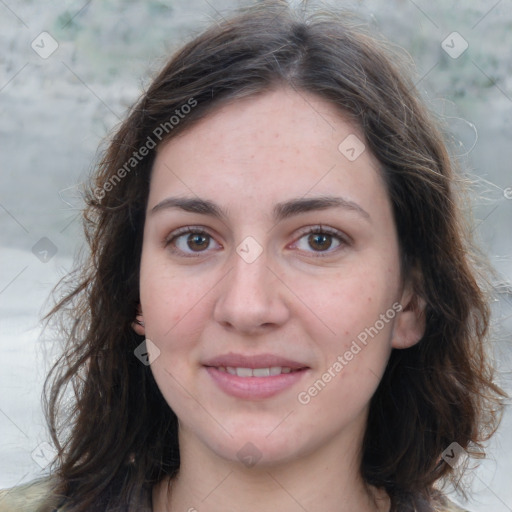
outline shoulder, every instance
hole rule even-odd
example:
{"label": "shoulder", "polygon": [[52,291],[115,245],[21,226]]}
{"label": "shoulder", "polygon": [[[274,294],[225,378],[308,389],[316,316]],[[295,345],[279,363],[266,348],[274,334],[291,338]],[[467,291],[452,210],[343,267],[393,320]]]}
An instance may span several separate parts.
{"label": "shoulder", "polygon": [[54,512],[59,504],[56,496],[52,492],[56,482],[54,478],[48,477],[30,482],[10,489],[0,490],[0,512]]}

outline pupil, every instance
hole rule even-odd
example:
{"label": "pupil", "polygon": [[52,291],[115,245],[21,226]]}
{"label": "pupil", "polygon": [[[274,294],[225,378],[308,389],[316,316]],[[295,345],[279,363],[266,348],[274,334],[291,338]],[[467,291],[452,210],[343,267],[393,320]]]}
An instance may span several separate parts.
{"label": "pupil", "polygon": [[197,234],[191,234],[188,239],[187,244],[191,250],[202,249],[206,248],[207,247],[209,242],[208,241],[207,237],[205,235]]}
{"label": "pupil", "polygon": [[330,248],[332,242],[331,235],[321,234],[311,234],[309,238],[309,242],[312,247],[318,250],[326,250]]}

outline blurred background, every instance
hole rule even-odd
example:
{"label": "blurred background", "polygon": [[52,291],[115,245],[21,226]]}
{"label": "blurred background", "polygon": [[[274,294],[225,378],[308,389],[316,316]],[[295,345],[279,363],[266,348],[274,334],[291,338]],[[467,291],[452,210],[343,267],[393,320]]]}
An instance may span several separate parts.
{"label": "blurred background", "polygon": [[[60,1],[0,0],[0,153],[0,346],[0,488],[10,487],[45,474],[52,453],[40,403],[43,381],[55,354],[53,341],[41,335],[40,319],[52,287],[73,267],[73,259],[82,245],[80,186],[98,159],[98,147],[124,117],[127,110],[176,47],[231,10],[249,2],[212,0],[66,0]],[[473,179],[475,234],[497,270],[496,283],[497,299],[493,306],[499,383],[511,393],[512,268],[512,0],[390,0],[330,1],[333,5],[353,11],[374,31],[408,52],[415,65],[415,81],[430,108],[443,118],[454,157],[460,163],[463,175]],[[475,512],[512,512],[512,412],[509,406],[500,429],[490,444],[488,456],[469,480],[472,491],[468,507]]]}

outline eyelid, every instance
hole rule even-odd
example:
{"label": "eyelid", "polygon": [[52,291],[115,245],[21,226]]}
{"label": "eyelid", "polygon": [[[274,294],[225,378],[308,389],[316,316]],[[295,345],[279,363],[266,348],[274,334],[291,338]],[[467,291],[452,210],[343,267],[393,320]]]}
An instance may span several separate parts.
{"label": "eyelid", "polygon": [[[309,254],[313,254],[317,257],[326,257],[338,252],[347,246],[352,245],[352,240],[350,236],[343,232],[335,228],[318,224],[304,227],[300,229],[293,242],[286,247],[293,247],[305,236],[317,233],[330,235],[338,239],[341,245],[333,250],[321,251],[301,251]],[[163,239],[164,247],[170,246],[173,241],[181,236],[188,234],[200,234],[208,236],[218,245],[222,248],[222,244],[216,240],[216,236],[210,232],[211,230],[201,225],[188,225],[174,230]],[[188,257],[198,257],[211,252],[211,249],[195,252],[186,253],[176,248],[169,249],[174,253],[184,254]]]}
{"label": "eyelid", "polygon": [[175,247],[170,247],[173,241],[182,236],[188,234],[198,234],[207,236],[222,248],[222,244],[216,240],[216,237],[211,233],[209,229],[199,225],[188,225],[174,230],[164,238],[163,243],[164,247],[168,249],[175,254],[184,255],[187,257],[197,257],[204,256],[212,250],[199,251],[197,252],[189,252],[185,253]]}
{"label": "eyelid", "polygon": [[199,225],[185,225],[187,226],[180,227],[175,229],[167,235],[165,237],[165,242],[169,242],[176,237],[188,233],[203,233],[208,235],[213,236],[206,227]]}
{"label": "eyelid", "polygon": [[324,233],[334,235],[348,242],[350,237],[343,232],[338,229],[328,226],[321,224],[307,226],[306,227],[299,229],[300,236],[304,236],[305,234],[314,233]]}
{"label": "eyelid", "polygon": [[319,225],[310,226],[300,229],[298,235],[296,235],[295,240],[291,245],[293,246],[297,244],[304,236],[317,233],[330,235],[338,239],[341,245],[333,250],[321,251],[303,251],[309,254],[313,254],[317,257],[325,257],[333,255],[348,246],[352,244],[352,238],[345,233],[337,229],[319,224]]}

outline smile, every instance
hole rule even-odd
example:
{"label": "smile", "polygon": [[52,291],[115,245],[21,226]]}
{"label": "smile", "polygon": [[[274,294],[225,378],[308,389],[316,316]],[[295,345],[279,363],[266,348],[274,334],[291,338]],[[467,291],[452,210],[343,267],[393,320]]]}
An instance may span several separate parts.
{"label": "smile", "polygon": [[215,386],[224,394],[240,399],[249,400],[258,400],[267,399],[291,389],[296,386],[301,386],[300,382],[311,369],[305,367],[294,369],[288,367],[274,366],[270,367],[252,368],[243,367],[205,366],[204,368]]}
{"label": "smile", "polygon": [[225,367],[220,366],[215,368],[219,371],[245,378],[250,377],[267,377],[290,373],[293,371],[299,371],[298,369],[294,369],[287,367],[274,366],[272,367],[258,368],[230,367],[231,366]]}

